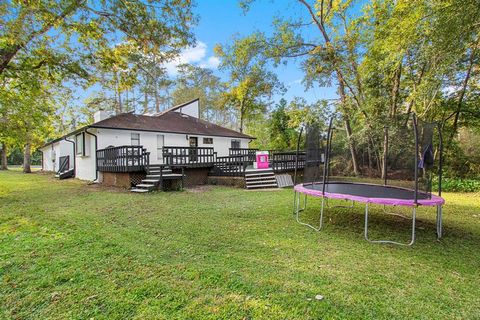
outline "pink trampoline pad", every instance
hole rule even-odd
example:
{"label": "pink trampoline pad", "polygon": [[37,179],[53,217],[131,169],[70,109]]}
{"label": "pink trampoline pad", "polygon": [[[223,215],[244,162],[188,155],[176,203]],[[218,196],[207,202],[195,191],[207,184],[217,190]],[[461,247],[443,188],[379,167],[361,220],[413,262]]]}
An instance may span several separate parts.
{"label": "pink trampoline pad", "polygon": [[[325,198],[349,200],[366,203],[372,203],[395,206],[414,206],[414,190],[410,189],[393,186],[389,186],[374,184],[346,182],[330,182],[325,184]],[[295,191],[305,194],[318,197],[322,197],[323,182],[312,183],[300,184],[294,187]],[[444,204],[445,200],[439,196],[427,194],[419,191],[417,197],[417,204],[425,206],[435,206]]]}

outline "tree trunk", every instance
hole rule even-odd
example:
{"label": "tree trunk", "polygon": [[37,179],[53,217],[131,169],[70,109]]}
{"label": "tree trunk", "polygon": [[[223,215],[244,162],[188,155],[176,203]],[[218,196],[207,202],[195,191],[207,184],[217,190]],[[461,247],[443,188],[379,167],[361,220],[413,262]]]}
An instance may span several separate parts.
{"label": "tree trunk", "polygon": [[114,72],[115,84],[115,93],[117,101],[116,102],[116,114],[120,114],[123,113],[122,99],[121,96],[119,81],[118,74],[115,70]]}
{"label": "tree trunk", "polygon": [[27,138],[27,143],[26,141],[24,152],[23,171],[25,173],[31,173],[31,143],[30,138]]}
{"label": "tree trunk", "polygon": [[462,111],[462,106],[463,102],[466,92],[467,87],[471,74],[472,69],[474,65],[475,57],[475,48],[476,47],[472,48],[471,54],[469,59],[469,63],[466,75],[464,80],[462,84],[462,88],[459,97],[456,110],[455,111],[454,121],[452,127],[452,131],[449,138],[449,142],[448,145],[450,145],[453,140],[458,129],[458,123],[461,111]]}
{"label": "tree trunk", "polygon": [[160,112],[160,97],[159,97],[157,85],[155,83],[154,95],[155,93],[155,108],[157,113]]}
{"label": "tree trunk", "polygon": [[398,98],[399,94],[401,77],[402,69],[402,63],[400,63],[396,71],[395,70],[394,82],[392,88],[392,103],[391,105],[389,114],[390,118],[394,118],[396,116],[397,110]]}
{"label": "tree trunk", "polygon": [[2,143],[1,158],[0,156],[1,165],[0,170],[8,170],[7,159],[7,147],[5,143]]}
{"label": "tree trunk", "polygon": [[240,127],[239,129],[240,133],[243,133],[244,119],[244,102],[245,101],[241,100],[240,105]]}
{"label": "tree trunk", "polygon": [[340,96],[343,112],[344,123],[348,142],[352,160],[353,171],[356,176],[360,173],[357,156],[357,151],[352,138],[352,131],[348,114],[346,106],[346,101],[345,88],[343,82],[339,80],[339,90]]}
{"label": "tree trunk", "polygon": [[[415,93],[418,86],[421,84],[422,80],[427,68],[427,64],[425,62],[422,67],[418,78],[417,81],[413,81],[413,93]],[[412,98],[409,103],[406,112],[407,116],[404,122],[404,126],[406,126],[408,123],[409,118],[408,116],[411,112],[413,108],[415,101],[415,100],[416,99]]]}
{"label": "tree trunk", "polygon": [[144,96],[144,100],[143,113],[148,113],[149,111],[148,101],[148,79],[146,75],[145,77],[145,81]]}

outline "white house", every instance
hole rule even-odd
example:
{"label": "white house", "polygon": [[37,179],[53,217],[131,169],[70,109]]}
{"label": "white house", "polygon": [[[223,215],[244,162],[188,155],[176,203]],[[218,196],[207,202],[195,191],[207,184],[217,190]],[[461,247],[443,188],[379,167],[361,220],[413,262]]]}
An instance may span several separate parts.
{"label": "white house", "polygon": [[217,157],[228,156],[232,149],[246,149],[253,137],[200,119],[199,112],[199,99],[173,107],[163,112],[149,115],[140,115],[132,113],[124,113],[110,117],[103,111],[96,112],[94,116],[95,122],[48,143],[40,148],[43,154],[43,170],[59,172],[69,171],[76,177],[83,180],[102,181],[102,171],[98,166],[109,166],[109,161],[97,157],[112,154],[111,150],[115,150],[117,157],[123,157],[126,165],[138,164],[136,156],[142,157],[140,163],[144,165],[164,164],[168,161],[187,161],[192,164],[203,161],[204,155]]}

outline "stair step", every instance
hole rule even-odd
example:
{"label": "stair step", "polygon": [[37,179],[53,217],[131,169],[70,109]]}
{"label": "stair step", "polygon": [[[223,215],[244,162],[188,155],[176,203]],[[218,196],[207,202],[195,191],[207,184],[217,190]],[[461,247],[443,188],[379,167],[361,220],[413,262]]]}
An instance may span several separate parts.
{"label": "stair step", "polygon": [[[149,174],[160,174],[160,170],[149,170],[149,172],[148,170]],[[170,173],[173,171],[171,170],[164,170],[161,172],[166,173]]]}
{"label": "stair step", "polygon": [[172,173],[170,174],[164,174],[162,175],[164,179],[165,178],[180,177],[182,177],[182,174],[178,174]]}
{"label": "stair step", "polygon": [[146,193],[151,191],[147,189],[133,188],[129,191],[139,193]]}
{"label": "stair step", "polygon": [[245,177],[264,176],[269,175],[274,175],[273,171],[265,172],[247,172],[246,170],[245,175]]}
{"label": "stair step", "polygon": [[154,184],[150,184],[140,183],[142,184],[138,184],[137,183],[136,188],[154,188],[155,186]]}
{"label": "stair step", "polygon": [[276,183],[275,184],[271,183],[273,184],[269,184],[253,185],[246,185],[247,189],[260,188],[264,188],[269,187],[276,188],[278,187]]}
{"label": "stair step", "polygon": [[246,181],[252,181],[268,179],[275,179],[275,175],[267,176],[263,175],[265,176],[257,176],[253,177],[247,176],[245,178]]}
{"label": "stair step", "polygon": [[[161,176],[160,173],[155,173],[153,174],[147,174],[146,177],[148,179],[160,179]],[[171,172],[167,173],[163,172],[162,175],[162,177],[177,176],[182,176],[182,174],[178,174],[172,173]]]}
{"label": "stair step", "polygon": [[261,181],[254,181],[246,182],[246,185],[253,185],[270,184],[277,183],[277,181],[275,180],[263,180]]}
{"label": "stair step", "polygon": [[273,169],[271,168],[267,168],[269,169],[246,169],[245,172],[273,172]]}
{"label": "stair step", "polygon": [[157,179],[143,179],[142,182],[143,183],[149,184],[154,183],[154,184],[159,182],[159,180]]}
{"label": "stair step", "polygon": [[264,181],[248,182],[245,184],[248,186],[260,185],[273,184],[277,184],[276,180],[267,180],[269,181]]}

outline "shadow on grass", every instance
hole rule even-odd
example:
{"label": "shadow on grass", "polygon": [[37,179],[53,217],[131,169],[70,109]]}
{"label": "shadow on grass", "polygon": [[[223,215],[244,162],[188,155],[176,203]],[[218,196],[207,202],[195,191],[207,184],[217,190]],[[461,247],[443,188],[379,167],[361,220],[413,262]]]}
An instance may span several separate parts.
{"label": "shadow on grass", "polygon": [[[412,224],[412,208],[387,207],[387,212],[399,213],[406,217],[401,217],[383,212],[381,206],[370,206],[369,223],[369,235],[377,235],[381,234],[385,237],[390,237],[403,239],[406,241],[410,236]],[[334,228],[340,232],[344,233],[357,234],[361,232],[363,236],[365,221],[365,209],[364,205],[356,205],[352,208],[327,208],[324,212],[324,229]],[[467,228],[463,225],[459,225],[458,221],[453,219],[448,215],[450,207],[444,208],[443,219],[443,236],[440,242],[446,241],[451,244],[467,240],[480,242],[480,234],[473,229]],[[422,207],[417,210],[416,227],[416,244],[421,243],[424,236],[428,240],[436,237],[436,207]],[[306,211],[302,212],[302,220],[306,221],[312,224],[318,224],[320,213],[320,206],[310,201]],[[456,205],[454,209],[463,211],[476,210],[476,206],[469,206],[465,205],[461,206]]]}

